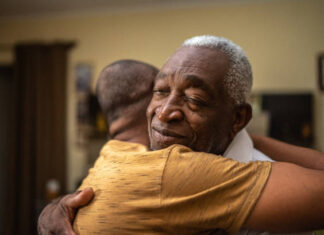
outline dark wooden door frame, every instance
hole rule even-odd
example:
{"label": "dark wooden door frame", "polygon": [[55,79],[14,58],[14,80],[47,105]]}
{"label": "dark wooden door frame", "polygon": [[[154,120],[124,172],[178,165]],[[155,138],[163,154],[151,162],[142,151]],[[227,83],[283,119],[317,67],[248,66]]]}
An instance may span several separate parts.
{"label": "dark wooden door frame", "polygon": [[[10,161],[7,166],[10,168],[7,194],[8,201],[6,211],[8,218],[5,234],[36,234],[36,229],[37,215],[40,202],[45,201],[45,182],[50,178],[58,178],[62,186],[62,193],[66,192],[65,188],[66,182],[65,172],[66,170],[65,155],[66,131],[66,93],[68,54],[69,49],[73,47],[74,43],[53,43],[49,44],[39,43],[26,43],[16,46],[15,53],[13,95],[13,113],[11,121],[13,129],[10,134]],[[62,139],[56,150],[54,147],[57,141]],[[60,125],[51,130],[51,128],[57,124]],[[62,131],[55,131],[59,129]]]}

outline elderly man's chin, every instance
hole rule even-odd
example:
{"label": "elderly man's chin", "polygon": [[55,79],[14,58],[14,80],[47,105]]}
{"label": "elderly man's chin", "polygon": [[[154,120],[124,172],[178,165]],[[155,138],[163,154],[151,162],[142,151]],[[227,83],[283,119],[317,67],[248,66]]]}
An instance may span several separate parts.
{"label": "elderly man's chin", "polygon": [[183,146],[191,147],[190,144],[186,143],[186,142],[171,138],[166,138],[168,139],[158,140],[151,140],[151,145],[150,143],[151,149],[152,150],[157,150],[166,148],[174,144],[185,145]]}
{"label": "elderly man's chin", "polygon": [[175,144],[183,145],[189,147],[191,147],[187,144],[185,144],[181,142],[162,142],[158,141],[160,142],[155,142],[151,143],[150,147],[152,151],[153,150],[158,150],[163,149]]}

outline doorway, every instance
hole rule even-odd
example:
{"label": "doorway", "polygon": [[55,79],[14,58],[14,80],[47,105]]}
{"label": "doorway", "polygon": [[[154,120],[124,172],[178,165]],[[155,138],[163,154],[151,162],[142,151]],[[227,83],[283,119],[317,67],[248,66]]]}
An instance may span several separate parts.
{"label": "doorway", "polygon": [[[11,120],[12,118],[13,104],[12,100],[13,88],[13,70],[12,66],[8,65],[0,65],[0,208],[6,208],[7,199],[8,193],[7,195],[9,169],[8,167],[9,157],[10,156],[9,151],[10,142],[8,136],[10,135],[10,131],[12,131],[12,124]],[[5,233],[4,229],[7,223],[7,219],[6,210],[0,209],[0,235]]]}

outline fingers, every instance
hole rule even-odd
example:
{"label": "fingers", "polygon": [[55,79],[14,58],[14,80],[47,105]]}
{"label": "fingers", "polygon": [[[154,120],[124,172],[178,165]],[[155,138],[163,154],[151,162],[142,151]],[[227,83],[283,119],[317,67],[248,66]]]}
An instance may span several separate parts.
{"label": "fingers", "polygon": [[94,195],[92,188],[85,188],[85,189],[74,194],[67,198],[66,203],[65,203],[67,207],[69,207],[73,209],[78,209],[78,208],[87,204],[90,202]]}
{"label": "fingers", "polygon": [[51,202],[53,203],[48,204],[42,211],[38,219],[37,225],[38,233],[38,234],[43,235],[50,234],[50,233],[52,230],[52,216],[54,216],[55,218],[56,213],[55,209],[56,203],[55,203]]}
{"label": "fingers", "polygon": [[65,227],[63,232],[61,233],[64,235],[75,235],[75,234],[72,228],[72,224],[69,222],[68,222]]}
{"label": "fingers", "polygon": [[94,195],[92,188],[88,188],[62,197],[55,200],[44,208],[38,220],[38,234],[56,234],[71,235],[75,235],[75,234],[72,228],[72,224],[76,213],[78,208],[87,204],[90,202]]}

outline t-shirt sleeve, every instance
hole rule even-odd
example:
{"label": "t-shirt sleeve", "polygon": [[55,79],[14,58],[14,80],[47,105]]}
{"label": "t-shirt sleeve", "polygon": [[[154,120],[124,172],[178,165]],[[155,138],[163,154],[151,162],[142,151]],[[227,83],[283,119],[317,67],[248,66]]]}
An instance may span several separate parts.
{"label": "t-shirt sleeve", "polygon": [[161,200],[161,204],[163,208],[164,218],[170,226],[169,230],[188,232],[214,231],[218,229],[231,233],[236,233],[241,227],[256,203],[268,178],[272,163],[264,162],[240,163],[236,161],[211,154],[193,152],[188,148],[180,146],[175,146],[170,153],[164,171],[162,179]]}

